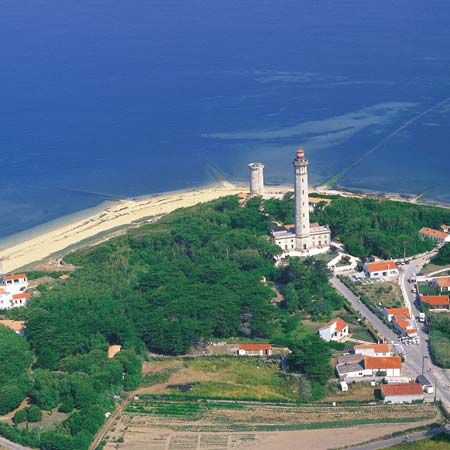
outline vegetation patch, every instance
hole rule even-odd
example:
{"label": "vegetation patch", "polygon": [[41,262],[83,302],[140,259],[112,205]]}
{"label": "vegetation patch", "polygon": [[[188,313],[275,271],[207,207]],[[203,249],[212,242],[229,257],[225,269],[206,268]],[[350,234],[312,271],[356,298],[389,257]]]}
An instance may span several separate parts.
{"label": "vegetation patch", "polygon": [[433,313],[429,312],[427,316],[429,331],[429,346],[432,359],[434,363],[441,367],[450,368],[450,317],[445,313]]}
{"label": "vegetation patch", "polygon": [[442,433],[437,435],[430,438],[418,440],[413,442],[407,442],[394,446],[388,447],[388,449],[395,450],[448,450],[450,447],[450,436],[446,433]]}

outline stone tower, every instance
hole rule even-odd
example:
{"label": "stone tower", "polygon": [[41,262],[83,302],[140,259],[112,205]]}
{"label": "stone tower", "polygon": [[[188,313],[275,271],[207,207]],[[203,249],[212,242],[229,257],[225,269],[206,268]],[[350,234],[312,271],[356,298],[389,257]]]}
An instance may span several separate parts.
{"label": "stone tower", "polygon": [[264,195],[264,180],[263,173],[264,165],[261,163],[250,163],[248,166],[251,172],[250,191],[251,195],[260,195],[260,196]]}
{"label": "stone tower", "polygon": [[308,186],[308,161],[305,157],[304,150],[299,148],[296,153],[296,157],[293,162],[295,173],[295,217],[296,241],[296,246],[298,250],[308,249],[309,245],[310,224],[309,217]]}

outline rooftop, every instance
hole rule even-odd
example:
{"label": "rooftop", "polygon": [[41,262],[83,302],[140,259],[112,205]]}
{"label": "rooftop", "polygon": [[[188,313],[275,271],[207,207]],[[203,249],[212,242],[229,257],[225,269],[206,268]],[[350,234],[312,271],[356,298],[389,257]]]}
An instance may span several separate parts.
{"label": "rooftop", "polygon": [[390,261],[384,261],[371,263],[367,263],[366,266],[368,271],[371,272],[377,272],[382,271],[393,270],[397,269],[397,265],[396,264],[393,260],[388,260]]}
{"label": "rooftop", "polygon": [[438,286],[441,287],[449,287],[450,285],[450,277],[444,277],[440,278],[436,278],[435,280]]}
{"label": "rooftop", "polygon": [[417,383],[407,383],[405,384],[387,384],[381,386],[381,390],[384,396],[395,396],[416,395],[423,394],[423,390],[421,385]]}
{"label": "rooftop", "polygon": [[398,356],[394,356],[390,357],[364,357],[364,367],[367,369],[379,369],[377,370],[386,369],[401,369],[402,367],[401,358]]}
{"label": "rooftop", "polygon": [[383,343],[381,344],[362,344],[354,346],[354,351],[359,350],[372,349],[377,353],[386,353],[391,351],[391,347],[389,344]]}
{"label": "rooftop", "polygon": [[26,292],[22,292],[24,293],[13,294],[12,298],[15,299],[30,298],[30,293]]}
{"label": "rooftop", "polygon": [[3,277],[5,281],[6,280],[12,280],[22,278],[27,278],[26,274],[11,274],[13,275],[8,275]]}
{"label": "rooftop", "polygon": [[0,320],[0,325],[2,325],[13,330],[14,331],[19,332],[23,330],[25,323],[24,321],[20,321],[4,319],[5,320]]}
{"label": "rooftop", "polygon": [[448,236],[448,234],[444,233],[444,232],[432,229],[427,227],[423,227],[420,231],[420,233],[428,235],[434,238],[442,239],[446,239]]}
{"label": "rooftop", "polygon": [[331,327],[335,322],[336,324],[336,331],[341,331],[346,327],[348,327],[348,323],[347,323],[342,319],[338,317],[335,317],[337,318],[331,320],[319,329],[325,329]]}
{"label": "rooftop", "polygon": [[402,308],[385,308],[385,310],[388,315],[392,315],[396,316],[399,315],[403,315],[407,317],[410,317],[410,314],[408,308],[404,307]]}
{"label": "rooftop", "polygon": [[450,303],[448,294],[447,296],[422,296],[420,299],[421,302],[436,306],[439,305],[449,305]]}
{"label": "rooftop", "polygon": [[272,346],[271,344],[240,344],[239,349],[240,350],[244,350],[248,351],[255,350],[269,350],[273,347]]}
{"label": "rooftop", "polygon": [[316,197],[309,197],[308,200],[309,203],[313,204],[317,204],[322,202],[329,203],[331,202],[331,199],[322,198]]}

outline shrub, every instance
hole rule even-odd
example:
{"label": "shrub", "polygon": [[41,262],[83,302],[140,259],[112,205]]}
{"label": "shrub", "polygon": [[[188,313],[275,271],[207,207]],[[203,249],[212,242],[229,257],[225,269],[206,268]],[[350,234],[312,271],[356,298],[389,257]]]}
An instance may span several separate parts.
{"label": "shrub", "polygon": [[27,413],[28,421],[31,422],[39,422],[41,419],[42,421],[42,412],[41,410],[38,406],[34,405],[33,405],[26,409]]}
{"label": "shrub", "polygon": [[24,409],[20,409],[22,410],[18,410],[15,414],[13,420],[16,425],[27,421],[27,416],[28,418],[27,411]]}

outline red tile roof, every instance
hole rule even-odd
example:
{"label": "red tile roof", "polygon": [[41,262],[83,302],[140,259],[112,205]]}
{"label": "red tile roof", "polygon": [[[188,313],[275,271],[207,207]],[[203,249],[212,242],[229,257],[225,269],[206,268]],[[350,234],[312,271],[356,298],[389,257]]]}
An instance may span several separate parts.
{"label": "red tile roof", "polygon": [[381,386],[381,390],[384,396],[399,396],[414,395],[418,395],[423,394],[423,389],[421,385],[417,383],[409,383],[405,384],[387,384]]}
{"label": "red tile roof", "polygon": [[421,302],[436,306],[439,305],[450,305],[449,296],[422,296],[420,299]]}
{"label": "red tile roof", "polygon": [[322,198],[316,197],[309,197],[308,200],[309,203],[313,204],[317,204],[321,202],[330,203],[331,201],[331,199]]}
{"label": "red tile roof", "polygon": [[12,297],[13,299],[30,298],[30,293],[26,292],[22,292],[24,293],[15,294],[14,293]]}
{"label": "red tile roof", "polygon": [[334,324],[336,321],[336,331],[341,331],[346,327],[348,327],[348,324],[342,319],[338,317],[335,317],[337,318],[331,320],[319,329],[324,329],[328,328]]}
{"label": "red tile roof", "polygon": [[391,351],[391,347],[389,344],[383,343],[381,344],[362,344],[354,346],[354,349],[357,350],[372,349],[377,353],[386,353]]}
{"label": "red tile roof", "polygon": [[388,315],[392,315],[396,316],[399,315],[403,315],[409,318],[410,316],[410,314],[408,308],[404,307],[405,308],[385,308],[385,310]]}
{"label": "red tile roof", "polygon": [[249,351],[254,350],[269,350],[273,347],[272,346],[271,344],[242,344],[239,346],[239,350],[247,350]]}
{"label": "red tile roof", "polygon": [[446,239],[448,236],[449,235],[445,233],[437,230],[432,229],[427,227],[423,227],[420,231],[421,234],[424,234],[429,236],[433,238],[444,239]]}
{"label": "red tile roof", "polygon": [[4,280],[12,280],[20,278],[27,278],[27,275],[25,274],[14,274],[12,275],[4,276]]}
{"label": "red tile roof", "polygon": [[402,367],[401,358],[398,356],[394,356],[390,357],[364,357],[364,367],[367,369],[376,369],[380,370],[385,369],[401,369]]}
{"label": "red tile roof", "polygon": [[436,283],[439,287],[449,287],[450,285],[450,277],[446,277],[442,278],[437,278],[435,279]]}
{"label": "red tile roof", "polygon": [[295,224],[287,224],[283,227],[287,230],[295,229]]}
{"label": "red tile roof", "polygon": [[369,272],[377,272],[397,269],[397,265],[396,264],[393,260],[388,260],[390,261],[384,261],[371,263],[367,263],[366,265]]}

